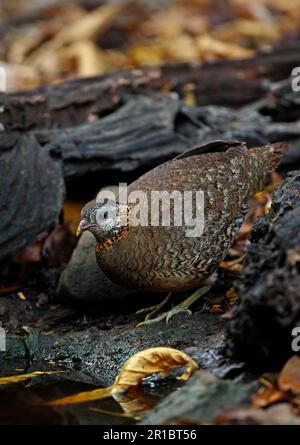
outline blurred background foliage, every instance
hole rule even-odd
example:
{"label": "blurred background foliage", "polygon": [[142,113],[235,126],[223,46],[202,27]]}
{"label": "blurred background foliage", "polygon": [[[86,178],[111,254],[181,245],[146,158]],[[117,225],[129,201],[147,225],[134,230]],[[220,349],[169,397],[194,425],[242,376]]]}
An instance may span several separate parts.
{"label": "blurred background foliage", "polygon": [[0,65],[6,68],[8,75],[8,90],[14,90],[31,88],[80,76],[93,76],[112,72],[120,69],[137,68],[144,66],[155,66],[167,63],[211,61],[221,59],[237,59],[251,57],[257,50],[268,50],[281,43],[298,39],[300,32],[300,0],[137,0],[133,1],[65,0],[0,0]]}

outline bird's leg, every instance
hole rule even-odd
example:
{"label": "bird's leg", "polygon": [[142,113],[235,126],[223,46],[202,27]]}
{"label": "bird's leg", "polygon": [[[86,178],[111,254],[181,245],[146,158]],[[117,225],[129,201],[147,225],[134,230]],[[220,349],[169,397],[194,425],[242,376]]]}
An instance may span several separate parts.
{"label": "bird's leg", "polygon": [[159,304],[151,306],[150,307],[141,309],[136,312],[137,315],[144,314],[146,313],[145,321],[149,320],[154,315],[164,306],[167,304],[172,294],[171,295],[171,291]]}
{"label": "bird's leg", "polygon": [[189,309],[190,306],[195,302],[202,296],[210,290],[210,286],[203,286],[196,291],[183,301],[167,312],[166,317],[166,322],[168,323],[171,318],[176,314],[180,313],[181,312],[187,312],[192,313]]}
{"label": "bird's leg", "polygon": [[142,322],[137,325],[137,327],[140,327],[158,322],[165,319],[167,323],[168,323],[171,318],[176,314],[180,313],[181,312],[189,312],[190,314],[189,307],[202,296],[210,290],[210,286],[203,286],[196,291],[186,299],[182,302],[170,310],[161,314],[157,317],[152,319],[146,319]]}

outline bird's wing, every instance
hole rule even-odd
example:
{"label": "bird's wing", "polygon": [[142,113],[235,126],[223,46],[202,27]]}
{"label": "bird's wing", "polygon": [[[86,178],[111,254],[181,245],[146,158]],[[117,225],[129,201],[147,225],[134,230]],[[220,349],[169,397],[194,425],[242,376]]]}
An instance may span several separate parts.
{"label": "bird's wing", "polygon": [[197,155],[205,153],[218,152],[222,152],[226,151],[229,147],[240,146],[244,144],[243,142],[234,140],[225,141],[223,140],[214,140],[214,141],[194,147],[191,148],[177,156],[174,159],[180,160],[188,157]]}
{"label": "bird's wing", "polygon": [[[190,190],[199,190],[216,189],[216,182],[220,183],[225,182],[224,187],[226,184],[228,175],[219,169],[226,169],[228,163],[231,158],[235,158],[240,159],[239,164],[239,175],[244,176],[246,167],[244,157],[247,152],[245,143],[237,141],[225,141],[219,140],[202,146],[196,147],[184,153],[180,156],[172,159],[158,166],[146,173],[129,185],[128,192],[140,190],[150,193],[154,190],[164,191],[165,190],[169,192],[176,190],[182,192]],[[197,153],[203,148],[204,150],[210,147],[222,147],[225,151],[205,153]],[[235,187],[238,194],[239,192],[238,187]]]}

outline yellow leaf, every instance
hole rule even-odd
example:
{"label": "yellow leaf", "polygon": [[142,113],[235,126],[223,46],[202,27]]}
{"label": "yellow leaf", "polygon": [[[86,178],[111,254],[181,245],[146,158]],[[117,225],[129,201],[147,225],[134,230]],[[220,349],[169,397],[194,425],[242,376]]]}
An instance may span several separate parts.
{"label": "yellow leaf", "polygon": [[134,387],[125,393],[115,393],[113,396],[114,399],[119,405],[123,412],[109,411],[102,408],[94,407],[88,408],[93,411],[118,417],[124,417],[133,419],[138,420],[142,419],[145,413],[155,406],[156,402],[154,398],[144,393],[140,387]]}
{"label": "yellow leaf", "polygon": [[27,89],[34,88],[40,85],[40,75],[34,67],[17,64],[13,64],[3,63],[1,60],[0,64],[0,68],[4,69],[6,73],[7,82],[6,83],[6,91],[8,92],[17,90],[22,89]]}
{"label": "yellow leaf", "polygon": [[83,41],[92,40],[103,33],[111,23],[114,18],[122,11],[122,5],[104,5],[87,14],[75,21],[63,27],[51,40],[47,41],[30,54],[26,60],[26,65],[38,67],[43,66],[44,61],[52,54],[52,55],[62,48],[77,42]]}
{"label": "yellow leaf", "polygon": [[238,45],[225,42],[215,39],[208,35],[204,35],[196,38],[198,49],[202,58],[206,55],[218,57],[232,59],[247,58],[253,56],[254,52],[250,49],[244,48]]}
{"label": "yellow leaf", "polygon": [[153,398],[143,392],[142,388],[137,386],[138,387],[133,387],[126,391],[126,393],[114,393],[113,396],[114,400],[118,403],[121,408],[126,416],[137,419],[141,419],[147,411],[155,406],[156,402]]}
{"label": "yellow leaf", "polygon": [[56,374],[63,372],[64,371],[52,371],[44,372],[40,371],[36,371],[31,373],[25,374],[23,374],[0,378],[0,385],[12,384],[13,383],[18,383],[25,380],[39,376],[43,375],[47,375]]}
{"label": "yellow leaf", "polygon": [[17,294],[19,299],[23,301],[27,300],[26,299],[26,297],[23,292],[18,292],[18,294]]}
{"label": "yellow leaf", "polygon": [[130,418],[133,417],[128,415],[128,414],[120,412],[115,412],[110,410],[102,409],[103,408],[90,407],[89,410],[95,412],[102,414],[105,414],[110,416],[126,418]]}
{"label": "yellow leaf", "polygon": [[142,379],[155,373],[159,373],[163,376],[167,376],[172,370],[180,366],[185,366],[186,368],[185,372],[177,378],[183,380],[187,380],[192,374],[198,366],[188,355],[179,350],[167,347],[158,347],[144,350],[137,353],[127,360],[116,379],[111,393],[119,393],[125,391],[130,387],[139,385]]}
{"label": "yellow leaf", "polygon": [[51,401],[46,403],[48,405],[57,405],[74,404],[88,402],[105,398],[112,396],[118,401],[120,394],[125,394],[129,389],[140,386],[142,379],[155,373],[166,376],[174,369],[185,366],[184,372],[176,378],[182,380],[187,380],[198,367],[197,363],[192,360],[188,355],[181,351],[167,347],[158,347],[144,350],[137,353],[127,360],[115,380],[114,384],[110,387],[97,389],[92,391],[82,392],[74,395]]}
{"label": "yellow leaf", "polygon": [[100,388],[95,390],[78,393],[77,394],[62,398],[48,402],[46,402],[46,405],[54,406],[59,405],[63,405],[76,404],[98,400],[109,397],[112,395],[112,386],[110,387],[104,388]]}
{"label": "yellow leaf", "polygon": [[229,302],[229,303],[232,307],[235,303],[238,297],[238,295],[236,291],[232,286],[226,293],[226,297]]}
{"label": "yellow leaf", "polygon": [[61,50],[60,56],[67,59],[71,60],[73,59],[76,65],[77,69],[77,74],[82,77],[90,76],[94,76],[98,74],[102,74],[108,70],[108,59],[106,58],[105,53],[98,48],[96,44],[91,41],[87,40],[83,40],[73,44],[69,47]]}

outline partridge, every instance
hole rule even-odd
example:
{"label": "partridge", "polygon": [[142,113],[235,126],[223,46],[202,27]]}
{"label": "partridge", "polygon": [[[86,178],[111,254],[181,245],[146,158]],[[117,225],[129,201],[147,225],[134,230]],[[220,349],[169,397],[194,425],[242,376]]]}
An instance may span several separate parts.
{"label": "partridge", "polygon": [[[194,148],[154,168],[129,185],[128,192],[142,191],[150,201],[150,195],[154,190],[168,192],[179,191],[183,196],[186,191],[202,191],[204,223],[201,236],[187,236],[187,224],[175,225],[172,217],[168,226],[159,223],[154,225],[150,217],[148,225],[131,224],[132,203],[123,203],[118,200],[109,200],[105,203],[92,201],[84,206],[81,213],[82,218],[78,228],[78,233],[89,229],[96,238],[96,255],[99,266],[110,279],[124,287],[159,292],[178,292],[196,288],[205,283],[225,256],[244,218],[249,198],[263,188],[268,176],[278,165],[284,152],[289,148],[286,143],[277,143],[255,148],[247,149],[246,144],[239,141],[215,141],[205,145]],[[159,319],[169,317],[180,310],[185,309],[202,294],[201,290],[169,314],[165,313]],[[160,207],[159,222],[165,210]],[[171,214],[175,207],[174,203],[169,210]]]}

